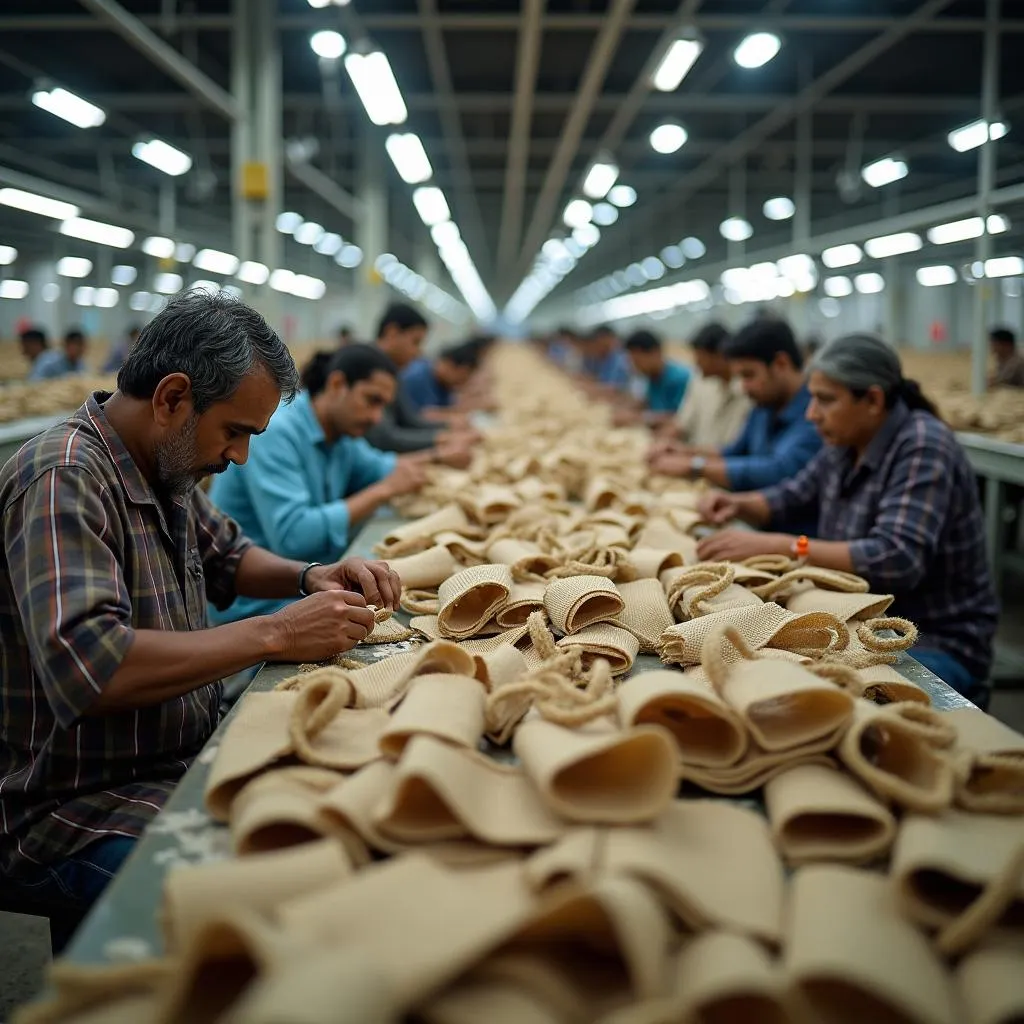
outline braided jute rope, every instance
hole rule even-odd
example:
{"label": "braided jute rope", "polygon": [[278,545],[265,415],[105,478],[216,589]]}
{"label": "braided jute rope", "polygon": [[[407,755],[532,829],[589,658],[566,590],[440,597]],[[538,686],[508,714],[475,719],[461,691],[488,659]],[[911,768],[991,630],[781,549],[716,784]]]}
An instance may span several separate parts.
{"label": "braided jute rope", "polygon": [[728,677],[729,669],[725,656],[728,645],[735,649],[743,659],[752,661],[757,660],[757,656],[736,627],[728,624],[723,624],[714,628],[704,643],[701,652],[701,665],[707,677],[717,691],[721,692]]}
{"label": "braided jute rope", "polygon": [[402,608],[412,614],[423,615],[436,615],[439,609],[439,601],[436,589],[423,589],[410,588],[402,590],[401,602]]}
{"label": "braided jute rope", "polygon": [[806,581],[821,585],[825,589],[846,593],[866,593],[869,589],[868,582],[855,574],[809,566],[805,566],[786,572],[771,582],[748,588],[756,595],[766,600],[785,590],[794,583]]}
{"label": "braided jute rope", "polygon": [[[893,664],[897,662],[899,652],[908,650],[916,644],[919,635],[917,627],[911,621],[898,617],[881,617],[858,623],[852,628],[863,649],[852,648],[828,653],[822,660],[826,662],[844,664],[856,669],[867,668],[882,664]],[[878,635],[885,631],[896,632],[896,636],[888,637]]]}
{"label": "braided jute rope", "polygon": [[788,556],[780,555],[757,555],[744,559],[740,564],[746,567],[771,573],[781,574],[789,571],[796,566],[795,561]]}
{"label": "braided jute rope", "polygon": [[[610,664],[602,659],[596,659],[592,666],[584,686],[579,686],[560,664],[545,665],[518,681],[495,691],[489,695],[485,708],[487,722],[495,721],[498,708],[507,701],[524,696],[532,697],[533,706],[542,717],[551,722],[569,728],[575,728],[594,720],[614,714],[618,706],[613,688]],[[572,660],[563,653],[560,658],[565,664]]]}
{"label": "braided jute rope", "polygon": [[[669,606],[674,609],[682,602],[681,611],[690,619],[704,613],[704,603],[723,593],[735,580],[736,572],[734,567],[727,563],[703,563],[684,572],[675,578],[667,594]],[[685,599],[685,590],[698,587],[689,599]]]}

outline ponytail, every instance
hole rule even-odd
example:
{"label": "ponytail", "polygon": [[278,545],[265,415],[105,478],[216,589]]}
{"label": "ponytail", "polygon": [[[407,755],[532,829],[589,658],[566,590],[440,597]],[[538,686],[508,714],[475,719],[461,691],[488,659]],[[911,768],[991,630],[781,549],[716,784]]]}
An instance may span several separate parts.
{"label": "ponytail", "polygon": [[936,406],[923,392],[918,382],[912,379],[902,378],[895,390],[894,399],[902,400],[911,411],[921,411],[940,419],[941,417]]}

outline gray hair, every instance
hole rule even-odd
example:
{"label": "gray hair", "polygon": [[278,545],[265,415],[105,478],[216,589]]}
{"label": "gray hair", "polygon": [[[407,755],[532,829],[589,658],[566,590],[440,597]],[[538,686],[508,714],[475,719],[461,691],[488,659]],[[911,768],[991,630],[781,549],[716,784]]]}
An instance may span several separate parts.
{"label": "gray hair", "polygon": [[211,294],[202,290],[191,290],[172,299],[157,316],[145,326],[118,374],[117,387],[125,394],[135,398],[151,398],[162,378],[174,373],[186,374],[191,381],[195,413],[201,414],[214,404],[230,399],[247,375],[259,367],[267,373],[285,400],[290,401],[299,389],[299,376],[293,359],[283,341],[262,316],[248,305],[222,292]]}

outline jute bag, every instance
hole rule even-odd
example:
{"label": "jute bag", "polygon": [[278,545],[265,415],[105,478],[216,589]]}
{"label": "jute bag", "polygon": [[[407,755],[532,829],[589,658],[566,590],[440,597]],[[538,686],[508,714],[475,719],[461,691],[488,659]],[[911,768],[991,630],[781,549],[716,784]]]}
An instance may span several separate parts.
{"label": "jute bag", "polygon": [[479,633],[483,626],[491,620],[498,609],[507,602],[513,582],[508,566],[492,564],[472,567],[459,572],[442,583],[439,588],[438,626],[443,635],[456,639],[467,639]]}
{"label": "jute bag", "polygon": [[956,802],[966,809],[990,813],[1024,814],[1024,737],[993,717],[973,708],[951,710],[946,717],[956,730],[958,748],[955,752]]}
{"label": "jute bag", "polygon": [[405,699],[390,717],[378,739],[380,753],[392,758],[398,758],[412,738],[421,735],[429,735],[454,745],[475,750],[484,732],[485,687],[475,677],[451,674],[431,674],[417,677],[412,683]]}
{"label": "jute bag", "polygon": [[640,579],[634,582],[618,584],[619,592],[625,606],[614,622],[634,635],[638,640],[641,653],[657,653],[662,634],[673,624],[673,617],[662,587],[656,579]]}
{"label": "jute bag", "polygon": [[421,552],[400,558],[388,559],[387,563],[399,576],[404,588],[414,589],[435,588],[460,569],[460,565],[445,546],[433,546]]}
{"label": "jute bag", "polygon": [[614,583],[602,576],[582,575],[552,581],[545,591],[544,606],[553,625],[562,633],[571,634],[600,622],[611,622],[624,610],[624,601]]}

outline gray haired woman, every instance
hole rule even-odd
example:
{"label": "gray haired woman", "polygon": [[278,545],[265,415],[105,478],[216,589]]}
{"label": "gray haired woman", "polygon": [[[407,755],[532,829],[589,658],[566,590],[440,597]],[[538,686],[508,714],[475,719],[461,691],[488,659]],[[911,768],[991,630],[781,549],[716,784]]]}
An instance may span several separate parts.
{"label": "gray haired woman", "polygon": [[[809,367],[810,404],[807,414],[827,445],[798,475],[764,491],[734,494],[714,493],[704,500],[704,513],[717,524],[738,518],[761,527],[798,514],[817,515],[817,536],[805,546],[808,564],[856,573],[866,578],[874,591],[895,595],[893,612],[916,622],[921,635],[913,656],[960,692],[984,706],[999,608],[986,561],[983,524],[975,476],[960,445],[915,381],[905,379],[897,352],[881,339],[864,333],[835,339],[816,354]],[[796,552],[798,538],[777,533],[725,530],[701,542],[698,555],[704,560],[737,560],[758,554]]]}

